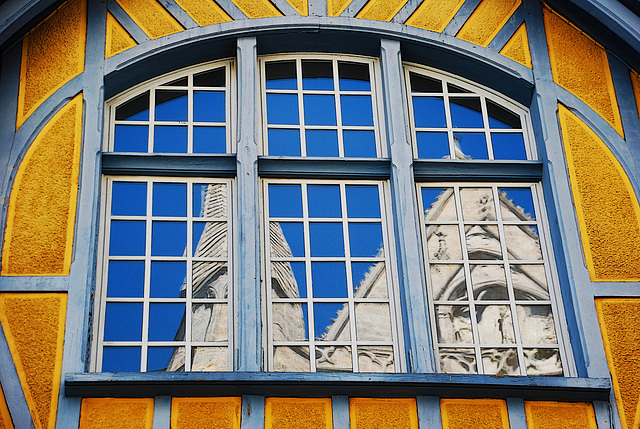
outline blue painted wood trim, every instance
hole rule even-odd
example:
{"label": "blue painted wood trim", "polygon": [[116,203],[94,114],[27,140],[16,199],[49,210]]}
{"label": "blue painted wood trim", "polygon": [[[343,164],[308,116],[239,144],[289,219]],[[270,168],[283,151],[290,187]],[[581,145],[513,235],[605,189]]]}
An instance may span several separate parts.
{"label": "blue painted wood trim", "polygon": [[260,396],[253,394],[242,395],[241,425],[241,429],[264,429],[265,409],[265,400],[264,396]]}
{"label": "blue painted wood trim", "polygon": [[300,14],[285,0],[270,0],[271,2],[283,15],[288,16],[300,16]]}
{"label": "blue painted wood trim", "polygon": [[595,298],[602,297],[633,297],[640,298],[640,282],[598,282],[593,284],[593,293]]}
{"label": "blue painted wood trim", "polygon": [[258,172],[261,177],[270,178],[323,178],[346,179],[388,179],[390,175],[390,159],[348,159],[326,158],[300,158],[266,157],[261,156],[258,160]]}
{"label": "blue painted wood trim", "polygon": [[65,377],[65,395],[72,397],[145,397],[165,395],[178,396],[211,396],[212,392],[220,396],[232,396],[248,394],[271,396],[310,397],[329,397],[335,394],[341,395],[369,397],[405,397],[428,396],[471,398],[498,398],[517,397],[528,400],[585,401],[608,400],[611,384],[608,378],[531,377],[509,376],[498,378],[486,375],[428,374],[306,373],[240,372],[205,373],[201,372],[179,372],[175,373],[67,373]]}
{"label": "blue painted wood trim", "polygon": [[236,155],[171,155],[102,153],[102,174],[117,175],[138,175],[179,176],[224,177],[235,177],[237,164]]}
{"label": "blue painted wood trim", "polygon": [[449,35],[454,37],[460,30],[464,24],[469,18],[474,11],[481,2],[483,0],[466,0],[464,4],[460,8],[457,12],[454,17],[447,25],[443,31],[444,34]]}
{"label": "blue painted wood trim", "polygon": [[309,16],[328,16],[328,11],[327,0],[310,0],[308,4],[309,10]]}
{"label": "blue painted wood trim", "polygon": [[440,398],[436,396],[417,396],[416,400],[417,404],[418,421],[420,429],[442,429],[442,424],[440,402]]}
{"label": "blue painted wood trim", "polygon": [[402,24],[408,20],[422,3],[424,0],[408,0],[405,4],[392,19],[392,22]]}
{"label": "blue painted wood trim", "polygon": [[435,361],[431,339],[430,323],[427,316],[429,312],[425,292],[425,277],[423,269],[422,248],[420,240],[420,230],[416,207],[417,207],[415,187],[412,171],[412,148],[408,133],[408,108],[405,101],[404,75],[399,42],[383,39],[381,43],[381,61],[384,112],[386,125],[386,139],[392,162],[391,169],[391,190],[393,219],[399,284],[398,288],[402,317],[407,366],[408,371],[423,373],[435,371]]}
{"label": "blue painted wood trim", "polygon": [[135,22],[115,0],[108,0],[108,10],[129,34],[138,44],[142,44],[151,40],[152,40]]}
{"label": "blue painted wood trim", "polygon": [[489,42],[488,48],[493,50],[499,52],[509,40],[524,21],[524,16],[523,7],[521,4],[516,10],[510,17],[494,38]]}
{"label": "blue painted wood trim", "polygon": [[199,26],[194,19],[173,0],[159,0],[159,3],[186,29],[195,28]]}
{"label": "blue painted wood trim", "polygon": [[216,0],[216,3],[234,20],[241,20],[248,19],[246,15],[235,5],[232,0]]}
{"label": "blue painted wood trim", "polygon": [[351,18],[355,17],[366,4],[369,0],[352,0],[350,3],[341,14],[340,16],[343,17],[347,17]]}
{"label": "blue painted wood trim", "polygon": [[527,425],[526,416],[523,399],[519,398],[507,398],[507,408],[508,412],[509,424],[510,428],[515,429],[521,428],[526,429]]}
{"label": "blue painted wood trim", "polygon": [[413,168],[416,181],[500,181],[523,182],[538,181],[542,178],[543,166],[542,161],[527,161],[469,160],[413,160]]}
{"label": "blue painted wood trim", "polygon": [[69,288],[69,278],[65,276],[3,276],[0,279],[0,292],[67,292]]}
{"label": "blue painted wood trim", "polygon": [[257,83],[257,52],[256,39],[251,37],[237,39],[237,52],[238,74],[237,78],[238,98],[238,117],[244,118],[238,123],[237,134],[238,138],[237,151],[237,229],[234,267],[236,282],[236,311],[235,318],[237,332],[236,359],[236,369],[240,371],[260,371],[262,367],[261,300],[260,249],[260,221],[258,175],[258,113],[259,103]]}
{"label": "blue painted wood trim", "polygon": [[170,396],[158,396],[154,398],[153,429],[170,429],[171,423],[172,399]]}
{"label": "blue painted wood trim", "polygon": [[615,419],[614,414],[615,402],[612,394],[612,398],[611,402],[605,401],[594,401],[593,404],[597,426],[599,428],[610,428],[614,427],[613,423]]}
{"label": "blue painted wood trim", "polygon": [[339,395],[335,395],[331,397],[332,401],[332,410],[333,428],[337,429],[346,428],[350,428],[349,398],[347,396]]}

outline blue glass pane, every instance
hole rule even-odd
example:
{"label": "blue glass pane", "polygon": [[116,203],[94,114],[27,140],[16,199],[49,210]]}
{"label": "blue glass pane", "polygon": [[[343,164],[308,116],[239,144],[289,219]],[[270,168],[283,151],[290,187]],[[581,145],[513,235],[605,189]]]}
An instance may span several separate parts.
{"label": "blue glass pane", "polygon": [[144,287],[145,264],[144,261],[109,261],[108,272],[107,297],[143,297]]}
{"label": "blue glass pane", "polygon": [[179,90],[156,90],[155,121],[188,121],[188,104],[187,91]]}
{"label": "blue glass pane", "polygon": [[418,158],[427,159],[435,159],[450,158],[450,152],[448,138],[448,134],[445,132],[416,132],[416,139],[418,154]]}
{"label": "blue glass pane", "polygon": [[[358,290],[365,280],[367,273],[371,272],[375,268],[377,264],[383,264],[383,262],[351,262],[352,278],[353,290],[354,296],[358,291]],[[371,283],[371,279],[367,279],[367,283]],[[381,297],[385,295],[380,296],[375,297]]]}
{"label": "blue glass pane", "polygon": [[168,222],[154,221],[152,227],[151,256],[183,256],[185,252],[187,231],[186,230],[186,222]]}
{"label": "blue glass pane", "polygon": [[310,223],[310,240],[311,256],[344,256],[344,245],[342,225],[341,223]]}
{"label": "blue glass pane", "polygon": [[341,212],[340,189],[339,185],[307,185],[307,191],[309,215],[311,217],[320,217],[337,218],[341,217]]}
{"label": "blue glass pane", "polygon": [[373,114],[371,101],[371,97],[368,95],[342,95],[340,98],[341,102],[342,124],[348,126],[373,126]]}
{"label": "blue glass pane", "polygon": [[279,61],[277,62],[269,62],[265,64],[266,76],[266,89],[297,89],[296,72],[296,68],[295,61]]}
{"label": "blue glass pane", "polygon": [[140,372],[141,352],[141,347],[103,347],[102,364],[102,372]]}
{"label": "blue glass pane", "polygon": [[154,131],[154,146],[153,153],[187,153],[188,143],[187,141],[188,137],[188,128],[185,126],[155,126]]}
{"label": "blue glass pane", "polygon": [[369,74],[369,66],[366,64],[357,63],[339,62],[338,66],[339,72],[339,85],[341,91],[370,91],[371,88]]}
{"label": "blue glass pane", "polygon": [[286,222],[280,222],[280,227],[282,231],[286,241],[291,251],[291,256],[296,257],[304,257],[304,244],[303,225],[302,223]]}
{"label": "blue glass pane", "polygon": [[223,68],[219,68],[217,69],[211,70],[199,73],[193,76],[193,82],[194,86],[211,87],[224,87],[226,82],[225,69]]}
{"label": "blue glass pane", "polygon": [[194,121],[199,122],[225,122],[225,93],[218,91],[194,91],[193,100],[194,105],[193,108]]}
{"label": "blue glass pane", "polygon": [[347,213],[349,218],[381,218],[378,187],[374,185],[347,185],[346,187]]}
{"label": "blue glass pane", "polygon": [[226,142],[226,131],[224,127],[207,127],[193,126],[193,153],[205,153],[209,154],[218,153],[227,153]]}
{"label": "blue glass pane", "polygon": [[373,158],[377,157],[376,149],[375,134],[373,131],[360,131],[346,130],[343,132],[344,152],[345,157],[369,157]]}
{"label": "blue glass pane", "polygon": [[305,125],[336,125],[335,100],[334,95],[303,95],[304,105],[304,109]]}
{"label": "blue glass pane", "polygon": [[328,61],[302,60],[302,84],[304,90],[333,90],[333,76],[332,63]]}
{"label": "blue glass pane", "polygon": [[145,121],[149,119],[149,93],[148,91],[143,94],[139,95],[128,101],[123,103],[116,108],[115,119],[118,120],[141,121]]}
{"label": "blue glass pane", "polygon": [[210,185],[208,184],[193,184],[193,198],[192,196],[193,203],[193,210],[192,215],[195,217],[204,217],[204,206],[208,190]]}
{"label": "blue glass pane", "polygon": [[335,157],[339,156],[338,140],[337,131],[335,130],[306,130],[306,144],[307,156],[320,157]]}
{"label": "blue glass pane", "polygon": [[180,216],[185,217],[187,213],[187,183],[153,183],[152,216]]}
{"label": "blue glass pane", "polygon": [[534,208],[533,200],[530,188],[500,188],[499,191],[500,195],[505,197],[507,200],[511,200],[516,207],[521,207],[523,210],[525,215],[532,220],[536,220],[536,216]]}
{"label": "blue glass pane", "polygon": [[416,127],[421,127],[446,128],[446,120],[444,104],[444,100],[440,97],[417,97],[413,96],[413,104],[415,124]]}
{"label": "blue glass pane", "polygon": [[114,152],[148,152],[148,142],[149,138],[148,131],[148,126],[144,125],[115,125],[114,148]]}
{"label": "blue glass pane", "polygon": [[423,206],[423,214],[428,210],[430,210],[432,205],[435,204],[439,196],[445,192],[445,188],[425,188],[427,187],[421,189]]}
{"label": "blue glass pane", "polygon": [[452,124],[453,127],[462,128],[482,128],[483,126],[482,112],[479,98],[456,98],[452,97],[450,100],[450,104]]}
{"label": "blue glass pane", "polygon": [[299,124],[298,105],[297,95],[293,94],[267,94],[267,120],[268,124],[286,124],[295,125]]}
{"label": "blue glass pane", "polygon": [[301,156],[300,137],[300,133],[298,129],[268,129],[268,154],[272,156]]}
{"label": "blue glass pane", "polygon": [[185,314],[185,303],[151,303],[149,306],[149,328],[148,337],[149,341],[179,341],[184,340],[184,325],[182,324]]}
{"label": "blue glass pane", "polygon": [[294,274],[295,279],[298,287],[299,297],[302,298],[307,298],[306,273],[305,262],[291,262],[290,265]]}
{"label": "blue glass pane", "polygon": [[149,347],[147,353],[147,371],[161,371],[166,369],[169,365],[172,356],[175,349],[172,347]]}
{"label": "blue glass pane", "polygon": [[496,129],[514,129],[521,128],[520,116],[499,105],[487,99],[487,108],[489,124],[490,127]]}
{"label": "blue glass pane", "polygon": [[141,256],[145,254],[145,225],[145,221],[122,221],[112,220],[110,227],[110,249],[109,254],[113,256]]}
{"label": "blue glass pane", "polygon": [[348,306],[342,303],[316,303],[314,306],[314,315],[315,337],[318,340],[336,340],[336,338],[327,338],[326,335],[335,323],[339,316],[339,315],[348,319]]}
{"label": "blue glass pane", "polygon": [[142,337],[142,329],[143,307],[143,303],[106,303],[104,341],[141,341]]}
{"label": "blue glass pane", "polygon": [[373,257],[382,255],[383,244],[382,227],[380,223],[349,223],[349,235],[351,256],[356,257]]}
{"label": "blue glass pane", "polygon": [[519,133],[515,134],[507,133],[492,133],[491,137],[494,155],[494,159],[507,160],[527,160],[523,135]]}
{"label": "blue glass pane", "polygon": [[271,217],[302,217],[302,200],[301,185],[281,185],[269,184],[269,212]]}
{"label": "blue glass pane", "polygon": [[113,182],[112,189],[111,214],[113,215],[144,216],[146,213],[146,198],[147,200],[146,188],[147,184],[138,182]]}
{"label": "blue glass pane", "polygon": [[458,150],[456,152],[456,158],[463,159],[488,159],[488,154],[485,135],[484,133],[454,133],[453,139]]}
{"label": "blue glass pane", "polygon": [[348,292],[347,287],[346,268],[344,262],[311,262],[312,286],[314,298],[338,298],[347,297]]}
{"label": "blue glass pane", "polygon": [[186,279],[186,262],[151,261],[150,297],[155,298],[174,298],[181,297],[184,292],[184,287]]}

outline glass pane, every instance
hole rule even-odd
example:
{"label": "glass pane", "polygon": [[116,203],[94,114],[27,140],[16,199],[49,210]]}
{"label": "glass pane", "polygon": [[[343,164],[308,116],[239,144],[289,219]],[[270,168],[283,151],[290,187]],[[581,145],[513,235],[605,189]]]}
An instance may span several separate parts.
{"label": "glass pane", "polygon": [[144,285],[145,265],[144,261],[109,261],[108,268],[107,297],[143,297]]}
{"label": "glass pane", "polygon": [[462,343],[473,343],[473,338],[470,314],[468,306],[436,305],[435,308],[437,331],[438,329],[438,341],[445,344]]}
{"label": "glass pane", "polygon": [[469,225],[465,227],[466,242],[468,255],[469,260],[488,260],[501,259],[502,256],[500,242],[498,234],[498,227],[493,225]]}
{"label": "glass pane", "polygon": [[416,141],[418,154],[418,158],[427,159],[446,159],[450,158],[450,153],[448,135],[446,132],[416,132]]}
{"label": "glass pane", "polygon": [[328,346],[326,347],[316,347],[316,367],[318,372],[352,372],[352,363],[351,346]]}
{"label": "glass pane", "polygon": [[193,262],[193,269],[192,294],[194,299],[228,299],[228,287],[229,283],[228,274],[228,267],[226,263],[222,262]]}
{"label": "glass pane", "polygon": [[167,370],[172,359],[174,351],[174,347],[149,347],[147,351],[147,372],[160,371]]}
{"label": "glass pane", "polygon": [[311,256],[313,257],[318,256],[331,256],[335,257],[340,256],[344,256],[344,245],[342,223],[336,223],[314,222],[316,223],[309,223]]}
{"label": "glass pane", "polygon": [[198,257],[227,257],[228,252],[227,231],[227,222],[193,222],[193,238],[192,242],[193,250],[193,256]]}
{"label": "glass pane", "polygon": [[185,303],[149,303],[149,334],[148,332],[149,341],[184,341],[184,329],[185,307]]}
{"label": "glass pane", "polygon": [[489,123],[489,128],[500,129],[517,129],[521,128],[521,123],[519,115],[516,114],[490,100],[486,100]]}
{"label": "glass pane", "polygon": [[153,221],[152,226],[151,256],[184,256],[186,252],[186,243],[187,229],[186,222],[171,222]]}
{"label": "glass pane", "polygon": [[341,218],[341,208],[340,189],[339,185],[313,185],[309,184],[307,187],[307,192],[309,217],[325,218]]}
{"label": "glass pane", "polygon": [[393,346],[358,346],[358,358],[359,372],[386,373],[395,373]]}
{"label": "glass pane", "polygon": [[227,196],[226,193],[226,184],[193,184],[193,217],[226,217],[227,206],[226,201]]}
{"label": "glass pane", "polygon": [[188,121],[188,104],[187,91],[179,90],[156,90],[155,109],[155,121]]}
{"label": "glass pane", "polygon": [[193,111],[194,121],[199,122],[225,122],[225,93],[221,91],[194,91],[193,96]]}
{"label": "glass pane", "polygon": [[462,203],[462,209],[463,219],[466,221],[474,220],[485,221],[492,221],[496,219],[492,188],[460,188],[460,196]]}
{"label": "glass pane", "polygon": [[166,370],[167,371],[175,372],[176,371],[185,371],[185,347],[174,347],[169,363]]}
{"label": "glass pane", "polygon": [[440,364],[441,370],[446,373],[461,374],[473,374],[477,373],[475,353],[474,349],[466,348],[443,348],[439,350]]}
{"label": "glass pane", "polygon": [[281,185],[271,184],[268,186],[269,194],[269,215],[272,217],[302,217],[302,198],[301,187],[299,184],[291,185]]}
{"label": "glass pane", "polygon": [[305,134],[306,138],[306,146],[307,156],[322,157],[339,157],[338,138],[337,130],[306,130]]}
{"label": "glass pane", "polygon": [[145,253],[146,221],[122,221],[112,220],[110,227],[110,246],[109,255],[114,256],[143,256]]}
{"label": "glass pane", "polygon": [[186,280],[186,262],[151,261],[150,297],[155,298],[176,298],[185,296]]}
{"label": "glass pane", "polygon": [[280,61],[278,62],[269,62],[265,64],[266,78],[266,89],[297,89],[296,74],[296,68],[295,61]]}
{"label": "glass pane", "polygon": [[293,94],[267,94],[267,124],[286,124],[295,125],[299,124],[298,105],[297,95]]}
{"label": "glass pane", "polygon": [[442,97],[419,97],[413,96],[413,102],[414,118],[416,127],[445,128],[446,124],[444,101]]}
{"label": "glass pane", "polygon": [[456,201],[454,197],[453,188],[435,188],[423,187],[421,189],[423,208],[425,215],[426,221],[456,221],[457,219]]}
{"label": "glass pane", "polygon": [[162,86],[167,86],[176,87],[181,86],[185,87],[188,86],[188,77],[184,77],[180,78],[167,83],[162,84]]}
{"label": "glass pane", "polygon": [[392,341],[390,313],[388,303],[355,303],[356,333],[357,340],[362,341]]}
{"label": "glass pane", "polygon": [[311,262],[311,268],[312,286],[314,298],[344,298],[348,297],[346,270],[345,262]]}
{"label": "glass pane", "polygon": [[300,131],[297,129],[268,129],[268,155],[275,156],[301,156],[300,141]]}
{"label": "glass pane", "polygon": [[144,125],[115,125],[114,146],[114,152],[148,152],[148,145],[149,135],[148,126]]}
{"label": "glass pane", "polygon": [[273,370],[277,372],[310,372],[309,351],[308,346],[278,346],[274,347],[273,366]]}
{"label": "glass pane", "polygon": [[488,159],[488,154],[485,135],[484,133],[465,133],[457,132],[453,134],[453,139],[455,147],[455,155],[457,159]]}
{"label": "glass pane", "polygon": [[188,128],[185,126],[156,126],[154,129],[154,146],[153,153],[187,153],[188,137]]}
{"label": "glass pane", "polygon": [[352,262],[351,266],[352,272],[353,295],[357,298],[380,298],[384,299],[388,298],[388,289],[386,273],[384,262]]}
{"label": "glass pane", "polygon": [[313,307],[314,315],[315,340],[319,341],[346,341],[350,340],[349,313],[348,304],[344,303],[315,303]]}
{"label": "glass pane", "polygon": [[373,114],[371,100],[371,96],[367,95],[342,95],[340,98],[341,103],[342,123],[345,126],[373,126]]}
{"label": "glass pane", "polygon": [[426,228],[428,255],[429,260],[458,260],[462,259],[462,250],[458,225],[428,225]]}
{"label": "glass pane", "polygon": [[415,73],[410,73],[410,80],[411,88],[412,92],[431,93],[442,93],[442,82],[439,80],[430,77],[419,75]]}
{"label": "glass pane", "polygon": [[153,183],[153,193],[152,212],[153,216],[178,216],[185,217],[187,209],[187,183]]}
{"label": "glass pane", "polygon": [[304,235],[302,223],[288,222],[271,222],[270,227],[271,257],[303,257],[305,252],[304,249]]}
{"label": "glass pane", "polygon": [[307,304],[303,303],[272,303],[273,323],[273,337],[274,341],[301,341],[308,340]]}
{"label": "glass pane", "polygon": [[483,374],[496,375],[520,375],[517,353],[516,349],[508,348],[493,348],[489,349],[482,349],[482,358],[484,370]]}
{"label": "glass pane", "polygon": [[146,190],[147,184],[143,182],[113,182],[112,186],[111,215],[144,216],[146,212],[147,194]]}
{"label": "glass pane", "polygon": [[104,341],[141,341],[142,337],[142,329],[143,307],[143,303],[107,303],[106,305],[104,335]]}
{"label": "glass pane", "polygon": [[453,84],[449,83],[447,84],[448,92],[451,93],[463,94],[466,93],[471,93],[471,91],[465,89]]}
{"label": "glass pane", "polygon": [[224,127],[209,127],[193,126],[193,153],[204,153],[208,154],[219,153],[227,153],[226,142],[226,131]]}
{"label": "glass pane", "polygon": [[557,344],[557,339],[551,307],[547,305],[535,305],[529,306],[517,305],[517,312],[521,339],[523,344]]}
{"label": "glass pane", "polygon": [[332,95],[312,95],[306,94],[303,96],[304,104],[304,109],[305,125],[315,125],[336,126],[335,97]]}
{"label": "glass pane", "polygon": [[349,223],[348,227],[349,231],[350,251],[352,257],[381,257],[384,255],[384,251],[382,231],[382,227],[380,223]]}
{"label": "glass pane", "polygon": [[455,128],[482,128],[483,126],[482,112],[481,108],[480,99],[475,97],[471,98],[467,97],[463,98],[457,97],[452,97],[449,99],[450,103],[452,126]]}
{"label": "glass pane", "polygon": [[346,191],[347,213],[349,218],[381,218],[378,187],[375,185],[346,185]]}
{"label": "glass pane", "polygon": [[208,71],[195,74],[193,78],[194,86],[209,87],[225,87],[225,68],[219,68],[217,69]]}
{"label": "glass pane", "polygon": [[536,216],[535,215],[533,200],[530,188],[499,188],[499,194],[501,205],[502,220],[511,221],[525,220],[526,221],[535,220]]}
{"label": "glass pane", "polygon": [[332,61],[303,60],[302,63],[302,82],[304,90],[333,90],[333,78]]}
{"label": "glass pane", "polygon": [[511,344],[515,343],[515,336],[513,328],[513,324],[510,307],[507,305],[492,305],[484,306],[476,305],[476,309],[480,342],[484,344]]}
{"label": "glass pane", "polygon": [[472,285],[473,287],[474,299],[479,300],[509,300],[505,274],[503,265],[475,265],[470,265]]}
{"label": "glass pane", "polygon": [[369,66],[365,64],[352,63],[346,62],[339,62],[338,64],[340,84],[340,91],[370,91],[371,87],[369,80]]}
{"label": "glass pane", "polygon": [[460,301],[467,300],[467,286],[465,280],[465,275],[462,264],[430,264],[431,287],[433,294],[434,300],[439,301]]}
{"label": "glass pane", "polygon": [[141,347],[110,347],[104,346],[102,352],[102,372],[140,372],[141,352]]}
{"label": "glass pane", "polygon": [[192,310],[191,333],[192,341],[197,342],[224,342],[228,341],[228,304],[216,303],[214,304],[194,304]]}
{"label": "glass pane", "polygon": [[228,358],[228,347],[196,347],[192,349],[192,356],[191,371],[198,371],[209,372],[214,371],[229,371]]}
{"label": "glass pane", "polygon": [[306,273],[305,262],[271,262],[271,275],[272,291],[273,297],[284,298],[307,298]]}
{"label": "glass pane", "polygon": [[135,97],[130,100],[123,103],[116,108],[115,119],[118,120],[141,121],[147,121],[149,118],[149,106],[150,102],[149,97],[149,93],[148,91]]}
{"label": "glass pane", "polygon": [[542,375],[549,376],[563,376],[561,360],[559,350],[550,348],[540,348],[536,349],[523,349],[526,367],[526,372],[528,376]]}
{"label": "glass pane", "polygon": [[511,133],[491,133],[491,138],[493,147],[494,159],[501,160],[525,160],[527,159],[523,134],[517,133],[518,134]]}
{"label": "glass pane", "polygon": [[344,153],[344,157],[369,157],[373,158],[377,157],[375,134],[373,131],[360,131],[346,130],[343,131]]}
{"label": "glass pane", "polygon": [[511,277],[516,300],[550,300],[546,278],[544,265],[510,265]]}
{"label": "glass pane", "polygon": [[516,260],[542,260],[542,251],[540,245],[537,227],[525,225],[505,225],[504,230],[507,249],[509,259]]}

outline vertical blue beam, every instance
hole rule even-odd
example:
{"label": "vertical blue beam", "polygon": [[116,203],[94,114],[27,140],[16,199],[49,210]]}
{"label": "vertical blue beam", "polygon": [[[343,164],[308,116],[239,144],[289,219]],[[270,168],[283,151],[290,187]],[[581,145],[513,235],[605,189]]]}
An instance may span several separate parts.
{"label": "vertical blue beam", "polygon": [[2,388],[7,406],[9,410],[15,428],[33,429],[34,425],[22,388],[6,339],[3,328],[0,324],[0,384]]}
{"label": "vertical blue beam", "polygon": [[153,425],[153,429],[170,429],[171,423],[171,411],[172,401],[170,396],[159,396],[154,398],[154,406]]}
{"label": "vertical blue beam", "polygon": [[246,395],[242,397],[241,424],[241,429],[264,429],[265,411],[265,396],[250,395]]}
{"label": "vertical blue beam", "polygon": [[309,8],[309,16],[328,16],[328,11],[327,0],[309,0],[308,6]]}
{"label": "vertical blue beam", "polygon": [[193,18],[173,0],[159,0],[159,3],[168,11],[170,15],[174,18],[186,29],[197,28],[199,26]]}
{"label": "vertical blue beam", "polygon": [[594,401],[593,404],[597,426],[599,428],[605,429],[609,428],[618,427],[613,424],[614,421],[620,417],[617,414],[617,409],[615,413],[614,411],[615,407],[612,405],[615,404],[615,398],[612,392],[610,402],[604,401]]}
{"label": "vertical blue beam", "polygon": [[255,37],[238,38],[237,45],[238,106],[237,149],[237,243],[235,255],[235,269],[237,282],[236,293],[237,310],[236,314],[237,338],[236,353],[237,365],[235,369],[241,371],[260,371],[262,366],[261,337],[261,305],[259,212],[259,194],[257,164],[258,148],[258,131],[257,62],[257,45]]}
{"label": "vertical blue beam", "polygon": [[510,429],[519,429],[521,428],[526,429],[527,427],[526,415],[524,405],[524,401],[520,398],[506,398],[509,422]]}
{"label": "vertical blue beam", "polygon": [[332,409],[333,427],[334,429],[349,428],[350,426],[349,399],[347,396],[340,396],[336,395],[332,397]]}
{"label": "vertical blue beam", "polygon": [[440,398],[433,396],[418,396],[417,399],[418,424],[420,429],[442,429],[442,424],[440,402]]}
{"label": "vertical blue beam", "polygon": [[394,226],[396,234],[395,242],[397,251],[399,287],[404,326],[405,346],[409,356],[410,371],[421,373],[434,372],[429,325],[425,295],[423,265],[420,237],[412,162],[413,158],[407,123],[408,110],[404,100],[403,73],[399,42],[385,39],[381,39],[381,61],[384,111],[385,115],[388,144],[391,160],[391,188]]}

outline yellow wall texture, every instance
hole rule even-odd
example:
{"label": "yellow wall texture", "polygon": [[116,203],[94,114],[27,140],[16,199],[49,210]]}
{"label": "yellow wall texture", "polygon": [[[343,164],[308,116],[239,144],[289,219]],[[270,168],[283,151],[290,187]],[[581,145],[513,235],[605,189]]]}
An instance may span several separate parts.
{"label": "yellow wall texture", "polygon": [[150,37],[154,39],[185,30],[156,0],[116,0],[117,2],[143,31]]}
{"label": "yellow wall texture", "polygon": [[545,7],[543,11],[550,58],[554,81],[578,97],[610,123],[613,128],[622,136],[624,135],[606,52],[600,45],[554,12]]}
{"label": "yellow wall texture", "polygon": [[113,16],[107,12],[105,54],[105,59],[132,47],[138,45],[135,41]]}
{"label": "yellow wall texture", "polygon": [[257,18],[266,17],[283,16],[274,5],[267,0],[232,0],[235,5],[249,18]]}
{"label": "yellow wall texture", "polygon": [[11,418],[5,399],[1,385],[0,387],[0,429],[14,429]]}
{"label": "yellow wall texture", "polygon": [[304,16],[308,15],[308,1],[306,0],[287,0],[287,1],[300,15]]}
{"label": "yellow wall texture", "polygon": [[597,425],[593,408],[592,403],[563,403],[557,402],[546,401],[542,402],[525,402],[525,409],[528,429],[597,429]]}
{"label": "yellow wall texture", "polygon": [[359,398],[349,398],[350,412],[350,427],[353,429],[418,429],[417,410],[415,399],[381,399]]}
{"label": "yellow wall texture", "polygon": [[190,15],[199,26],[203,26],[231,21],[231,17],[212,0],[176,0],[176,3]]}
{"label": "yellow wall texture", "polygon": [[339,16],[346,8],[350,4],[352,0],[327,0],[328,16]]}
{"label": "yellow wall texture", "polygon": [[79,429],[151,429],[153,424],[153,414],[154,402],[152,398],[84,398],[82,401],[80,422]]}
{"label": "yellow wall texture", "polygon": [[20,86],[16,128],[20,127],[31,113],[47,98],[71,79],[83,72],[84,68],[86,29],[86,5],[84,0],[69,0],[24,36],[22,48],[22,61],[20,75]]}
{"label": "yellow wall texture", "polygon": [[265,403],[265,429],[296,429],[300,428],[311,429],[330,429],[333,427],[332,422],[332,404],[330,398],[266,398]]}
{"label": "yellow wall texture", "polygon": [[54,429],[55,424],[61,375],[67,298],[65,293],[0,293],[0,318],[15,365],[36,429]]}
{"label": "yellow wall texture", "polygon": [[520,5],[521,0],[483,0],[465,23],[456,36],[461,39],[485,47],[490,43],[511,16]]}
{"label": "yellow wall texture", "polygon": [[637,428],[640,424],[640,319],[640,298],[606,298],[604,299],[596,299],[596,308],[598,313],[603,341],[608,362],[621,421],[624,428]]}
{"label": "yellow wall texture", "polygon": [[409,0],[369,0],[359,13],[355,17],[359,18],[383,21],[390,21],[404,5]]}
{"label": "yellow wall texture", "polygon": [[630,71],[630,72],[632,84],[634,91],[636,103],[636,107],[638,111],[640,118],[640,74],[639,74],[633,70]]}
{"label": "yellow wall texture", "polygon": [[2,275],[68,275],[71,262],[77,194],[82,122],[82,95],[80,94],[63,107],[45,126],[31,145],[24,157],[18,170],[11,193],[8,210],[6,231],[2,257]]}
{"label": "yellow wall texture", "polygon": [[223,397],[219,398],[172,398],[171,425],[171,429],[199,429],[203,428],[220,429],[240,429],[240,423],[241,405],[242,399],[239,397]]}
{"label": "yellow wall texture", "polygon": [[407,25],[416,27],[436,32],[442,32],[464,3],[464,0],[424,0],[422,3],[405,23]]}
{"label": "yellow wall texture", "polygon": [[499,53],[532,69],[532,62],[529,47],[527,33],[525,24],[523,23],[505,45]]}
{"label": "yellow wall texture", "polygon": [[443,429],[465,429],[469,428],[486,429],[509,429],[507,406],[505,401],[497,399],[441,399],[441,412]]}
{"label": "yellow wall texture", "polygon": [[640,281],[640,209],[637,198],[627,176],[618,161],[600,138],[583,122],[566,108],[560,104],[559,114],[577,216],[580,227],[586,262],[592,281]]}

